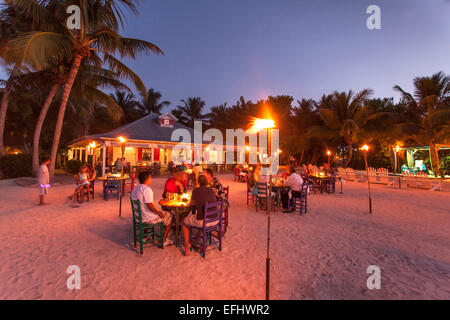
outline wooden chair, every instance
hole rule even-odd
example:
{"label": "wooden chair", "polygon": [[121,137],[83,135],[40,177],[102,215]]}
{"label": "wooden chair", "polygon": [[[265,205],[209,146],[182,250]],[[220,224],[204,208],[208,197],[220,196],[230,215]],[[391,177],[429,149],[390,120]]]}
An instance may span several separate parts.
{"label": "wooden chair", "polygon": [[336,193],[336,176],[332,175],[323,185],[323,191],[329,194],[333,194]]}
{"label": "wooden chair", "polygon": [[276,196],[271,194],[269,195],[269,191],[268,184],[266,183],[260,183],[256,182],[257,193],[255,197],[255,202],[256,212],[258,212],[258,205],[262,205],[265,202],[267,206],[269,205],[273,206],[273,203],[275,199],[276,201]]}
{"label": "wooden chair", "polygon": [[[163,238],[165,226],[162,222],[154,224],[142,222],[142,217],[141,204],[139,200],[134,200],[136,201],[130,199],[132,212],[133,226],[134,248],[137,248],[137,244],[139,241],[140,249],[139,251],[142,256],[144,252],[143,249],[144,244],[151,243],[155,243],[155,238],[162,249],[164,245]],[[147,241],[143,239],[147,237]]]}
{"label": "wooden chair", "polygon": [[121,184],[122,184],[120,179],[112,177],[108,177],[106,181],[106,182],[104,190],[104,198],[107,202],[109,199],[109,195],[114,196],[118,201],[120,196],[121,190]]}
{"label": "wooden chair", "polygon": [[88,188],[89,192],[87,192],[91,195],[93,200],[95,199],[95,180],[92,180],[89,185]]}
{"label": "wooden chair", "polygon": [[[214,244],[218,244],[219,252],[222,248],[223,226],[222,228],[223,220],[223,208],[224,204],[223,200],[218,202],[206,203],[203,214],[203,225],[201,228],[190,226],[190,243],[200,243],[202,250],[202,255],[204,259],[206,255],[206,248]],[[213,242],[214,237],[217,241]],[[191,248],[192,251],[192,245]]]}
{"label": "wooden chair", "polygon": [[351,181],[355,181],[355,182],[359,181],[359,178],[357,178],[356,173],[355,174],[354,169],[350,168],[346,168],[346,180]]}
{"label": "wooden chair", "polygon": [[240,176],[240,169],[236,166],[234,169],[234,181],[237,182],[235,181],[239,182]]}
{"label": "wooden chair", "polygon": [[414,175],[415,174],[413,174],[406,172],[404,174],[404,179],[406,183],[407,187],[412,188],[417,188],[416,179]]}
{"label": "wooden chair", "polygon": [[[223,234],[225,234],[227,230],[229,222],[229,207],[228,204],[224,210],[224,219]],[[223,189],[225,194],[225,198],[229,203],[229,190],[230,190],[229,186],[228,186]]]}
{"label": "wooden chair", "polygon": [[129,192],[132,193],[136,185],[136,169],[133,167],[130,178],[130,180],[125,181],[124,184],[124,193],[127,192],[127,188],[129,187]]}
{"label": "wooden chair", "polygon": [[430,178],[429,180],[428,174],[424,173],[417,173],[416,176],[416,184],[417,188],[429,190],[431,191],[442,190],[441,182],[439,181],[438,180],[438,184],[432,184]]}
{"label": "wooden chair", "polygon": [[250,200],[253,205],[256,199],[256,197],[253,193],[252,190],[253,186],[251,187],[250,188],[249,180],[249,176],[248,174],[246,178],[247,190],[246,196],[247,200],[247,205],[249,205]]}
{"label": "wooden chair", "polygon": [[369,167],[368,169],[368,173],[370,180],[371,183],[377,183],[377,170],[375,168]]}
{"label": "wooden chair", "polygon": [[338,168],[337,169],[337,177],[340,178],[344,178],[345,180],[346,176],[346,170],[344,168],[340,167]]}
{"label": "wooden chair", "polygon": [[[84,197],[86,197],[86,201],[90,202],[90,197],[91,187],[90,185],[86,187],[80,187],[80,189],[76,194],[78,203],[79,202],[84,201]],[[79,176],[77,175],[74,176],[76,186],[78,186],[80,183]],[[95,188],[94,185],[93,188]]]}
{"label": "wooden chair", "polygon": [[292,209],[293,206],[293,212],[299,211],[300,215],[305,214],[308,212],[307,205],[307,199],[308,195],[309,183],[310,182],[306,181],[302,184],[301,194],[300,197],[293,197],[293,203],[290,209]]}
{"label": "wooden chair", "polygon": [[388,169],[382,168],[381,168],[377,170],[377,183],[386,185],[390,185],[393,184],[393,181],[390,181],[389,177],[389,173]]}

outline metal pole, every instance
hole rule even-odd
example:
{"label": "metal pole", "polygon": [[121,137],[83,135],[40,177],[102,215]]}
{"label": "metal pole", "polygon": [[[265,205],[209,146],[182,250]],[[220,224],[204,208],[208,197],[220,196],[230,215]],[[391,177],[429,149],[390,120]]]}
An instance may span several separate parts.
{"label": "metal pole", "polygon": [[[124,174],[124,164],[122,161],[121,170],[121,182],[120,180],[121,188],[120,196],[119,213],[119,217],[123,216],[122,215],[121,208],[122,210],[122,199],[124,190],[124,182],[123,178]],[[122,157],[121,162],[124,156],[125,144],[122,144]]]}
{"label": "metal pole", "polygon": [[[268,193],[269,191],[267,202],[268,225],[267,232],[268,230],[267,237],[267,248],[266,269],[266,300],[270,300],[270,238],[271,216],[271,207],[272,185],[272,178],[271,165],[272,165],[270,162],[270,167],[269,184]],[[270,159],[272,138],[271,136],[272,134],[272,130],[268,128],[268,155],[269,159]]]}
{"label": "metal pole", "polygon": [[371,194],[370,181],[370,177],[368,167],[367,155],[367,151],[363,151],[363,153],[365,161],[366,168],[367,174],[368,187],[369,197],[369,211],[372,215],[372,203]]}

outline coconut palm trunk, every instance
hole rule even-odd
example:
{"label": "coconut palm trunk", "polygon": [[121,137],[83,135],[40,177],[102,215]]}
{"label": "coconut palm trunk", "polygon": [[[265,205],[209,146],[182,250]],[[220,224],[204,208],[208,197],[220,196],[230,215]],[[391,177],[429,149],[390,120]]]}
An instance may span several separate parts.
{"label": "coconut palm trunk", "polygon": [[0,158],[2,158],[4,154],[4,132],[5,128],[6,116],[9,100],[9,97],[12,90],[12,81],[14,77],[17,73],[19,69],[20,63],[16,63],[13,70],[11,75],[7,83],[2,97],[0,109]]}
{"label": "coconut palm trunk", "polygon": [[300,166],[303,162],[303,159],[305,151],[303,150],[301,154],[301,156],[299,162]]}
{"label": "coconut palm trunk", "polygon": [[347,168],[349,165],[352,159],[353,155],[353,148],[352,143],[348,143],[349,151],[348,150],[348,155],[346,161],[343,166],[345,168]]}
{"label": "coconut palm trunk", "polygon": [[61,134],[64,118],[66,108],[69,97],[81,63],[83,55],[78,53],[75,57],[70,70],[65,84],[63,89],[59,111],[55,129],[54,137],[52,145],[51,154],[50,177],[54,177],[56,164],[57,155]]}
{"label": "coconut palm trunk", "polygon": [[50,91],[40,112],[36,125],[34,133],[33,142],[33,151],[32,160],[33,176],[37,176],[39,169],[39,144],[41,132],[45,118],[52,102],[61,85],[59,83],[55,83],[52,87]]}
{"label": "coconut palm trunk", "polygon": [[440,162],[437,147],[432,141],[430,144],[430,156],[432,165],[432,169],[436,177],[437,176],[439,175],[440,167]]}

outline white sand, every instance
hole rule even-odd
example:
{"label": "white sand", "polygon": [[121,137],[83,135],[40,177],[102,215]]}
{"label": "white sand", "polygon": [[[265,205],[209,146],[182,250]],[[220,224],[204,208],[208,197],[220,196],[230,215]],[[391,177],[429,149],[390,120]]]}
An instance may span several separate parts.
{"label": "white sand", "polygon": [[[49,198],[52,206],[36,207],[37,190],[19,187],[12,181],[0,181],[0,299],[265,299],[266,215],[245,204],[245,185],[232,182],[232,176],[220,177],[231,189],[230,229],[224,240],[224,251],[209,251],[205,260],[197,252],[186,258],[175,246],[162,250],[155,247],[146,248],[144,256],[140,257],[132,248],[131,214],[128,199],[124,200],[124,216],[118,219],[118,200],[104,202],[99,194],[96,200],[74,209],[68,207],[67,197],[72,190],[72,186],[63,186],[52,189]],[[379,185],[373,187],[374,215],[368,215],[367,191],[364,183],[346,183],[344,195],[310,195],[310,215],[304,216],[275,213],[272,220],[272,299],[450,299],[450,193],[399,189]],[[379,265],[382,270],[382,290],[369,291],[366,286],[368,265]],[[79,265],[82,273],[82,290],[68,291],[66,268],[71,265]],[[153,186],[157,197],[161,196],[164,179],[154,179]]]}

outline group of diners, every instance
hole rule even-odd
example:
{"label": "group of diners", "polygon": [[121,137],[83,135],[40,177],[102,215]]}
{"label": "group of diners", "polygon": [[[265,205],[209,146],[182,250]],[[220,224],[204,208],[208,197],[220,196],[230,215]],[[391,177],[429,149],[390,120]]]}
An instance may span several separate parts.
{"label": "group of diners", "polygon": [[[315,178],[319,173],[319,170],[311,164],[308,164],[301,168],[301,173],[297,172],[296,168],[293,166],[288,167],[286,171],[276,178],[275,180],[280,180],[283,187],[287,187],[279,191],[279,195],[274,193],[275,196],[279,196],[283,207],[283,213],[291,213],[293,208],[292,204],[294,198],[300,198],[303,184],[308,182],[308,186],[318,188]],[[270,178],[267,174],[263,174],[263,167],[258,163],[252,172],[250,171],[247,177],[248,191],[249,192],[256,196],[258,192],[257,190],[256,183],[268,184]],[[331,168],[329,164],[324,164],[320,171],[324,177],[333,180],[332,178],[335,177],[335,172],[334,168]],[[326,186],[326,184],[331,180],[329,180],[323,185]],[[308,187],[308,194],[310,190],[310,187]]]}
{"label": "group of diners", "polygon": [[[186,216],[182,217],[181,226],[184,242],[184,246],[185,255],[189,255],[191,250],[191,246],[189,234],[191,226],[199,228],[203,227],[203,217],[205,204],[223,200],[226,206],[228,204],[223,187],[218,178],[214,176],[214,172],[208,168],[199,174],[191,196],[189,206],[193,209],[191,213]],[[173,241],[168,238],[172,229],[172,224],[173,217],[169,210],[156,204],[154,197],[154,193],[150,186],[153,178],[149,172],[141,172],[138,176],[139,183],[134,189],[131,196],[133,201],[139,200],[141,204],[142,220],[143,223],[152,224],[163,223],[165,227],[165,231],[163,237],[163,247],[172,245]],[[169,194],[183,194],[187,192],[187,176],[186,172],[178,169],[174,171],[173,176],[166,181],[163,194],[163,199],[167,199]]]}

